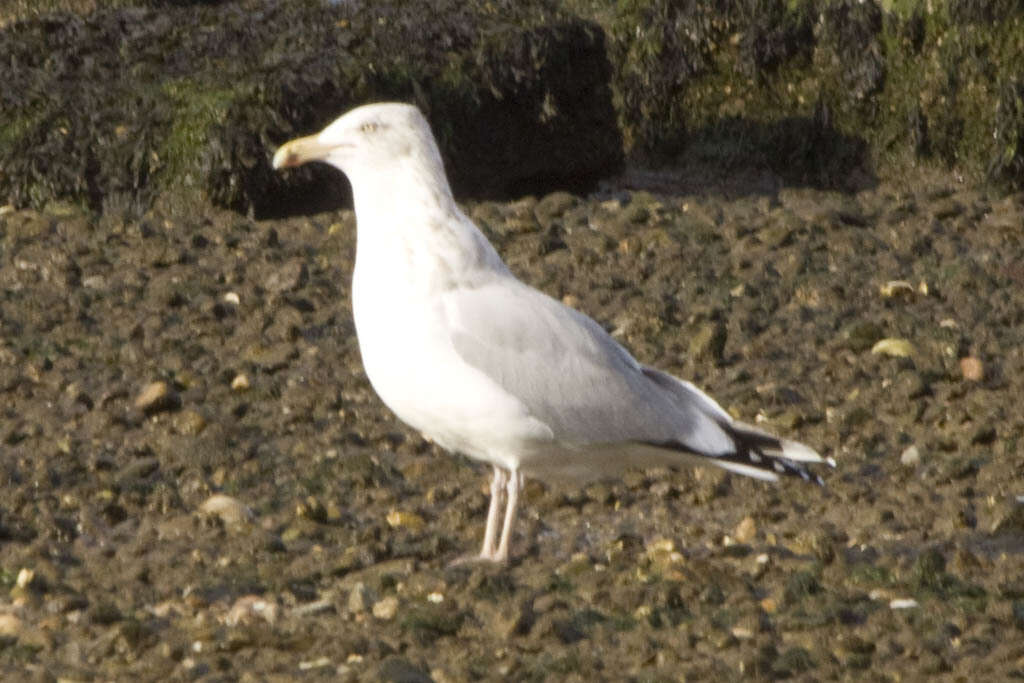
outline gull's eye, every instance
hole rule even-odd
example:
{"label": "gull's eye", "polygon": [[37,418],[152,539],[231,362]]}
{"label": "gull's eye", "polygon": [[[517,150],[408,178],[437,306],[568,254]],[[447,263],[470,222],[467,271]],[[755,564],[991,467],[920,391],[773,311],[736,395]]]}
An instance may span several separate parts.
{"label": "gull's eye", "polygon": [[365,133],[370,133],[376,131],[378,128],[378,124],[374,122],[368,122],[360,125],[360,130]]}

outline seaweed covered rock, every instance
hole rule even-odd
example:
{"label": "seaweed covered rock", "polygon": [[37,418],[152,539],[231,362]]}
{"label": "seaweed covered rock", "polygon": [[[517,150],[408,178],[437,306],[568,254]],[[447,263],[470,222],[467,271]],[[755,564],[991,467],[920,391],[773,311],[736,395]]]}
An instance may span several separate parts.
{"label": "seaweed covered rock", "polygon": [[62,14],[14,23],[0,31],[0,105],[7,123],[0,137],[0,197],[16,205],[41,205],[54,198],[80,200],[97,209],[115,197],[144,203],[167,188],[198,190],[218,204],[263,215],[317,192],[323,182],[337,183],[337,177],[324,170],[303,171],[288,182],[270,171],[269,156],[277,142],[319,128],[348,108],[371,100],[400,99],[418,102],[432,120],[452,169],[453,183],[460,192],[502,194],[532,189],[534,184],[555,180],[579,188],[618,167],[622,151],[608,88],[609,70],[600,28],[564,14],[545,1],[484,3],[429,0],[366,3],[266,2],[199,3],[186,7],[97,11],[85,16]]}
{"label": "seaweed covered rock", "polygon": [[976,183],[991,180],[1020,189],[1024,181],[1024,7],[1008,0],[951,0],[944,2],[881,3],[876,0],[725,0],[707,4],[692,0],[627,0],[611,11],[599,9],[600,2],[571,2],[582,14],[596,17],[608,34],[615,100],[627,150],[641,158],[709,161],[725,168],[760,166],[770,168],[788,182],[852,190],[873,178],[875,168],[896,173],[908,164],[937,161]]}

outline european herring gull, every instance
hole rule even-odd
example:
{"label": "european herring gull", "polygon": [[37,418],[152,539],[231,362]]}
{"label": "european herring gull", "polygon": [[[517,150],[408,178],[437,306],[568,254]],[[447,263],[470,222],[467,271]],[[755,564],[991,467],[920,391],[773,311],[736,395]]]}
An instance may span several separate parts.
{"label": "european herring gull", "polygon": [[716,402],[690,383],[640,363],[592,319],[518,280],[453,198],[435,139],[424,116],[415,106],[381,102],[352,109],[318,133],[282,144],[272,160],[276,170],[321,160],[343,171],[351,181],[357,224],[357,246],[352,288],[352,304],[359,347],[367,375],[379,397],[400,419],[442,447],[493,466],[490,501],[480,559],[506,563],[523,477],[580,482],[614,476],[625,468],[709,464],[766,481],[789,475],[822,483],[805,465],[833,462],[801,443],[779,438],[733,419]]}

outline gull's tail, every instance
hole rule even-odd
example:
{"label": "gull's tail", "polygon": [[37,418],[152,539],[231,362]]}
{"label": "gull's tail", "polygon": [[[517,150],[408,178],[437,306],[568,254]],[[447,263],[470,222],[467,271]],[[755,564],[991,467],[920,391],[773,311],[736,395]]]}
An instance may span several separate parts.
{"label": "gull's tail", "polygon": [[835,468],[834,458],[824,458],[811,448],[799,442],[779,438],[744,423],[732,421],[720,425],[735,442],[736,452],[723,455],[707,457],[708,461],[725,469],[763,480],[776,481],[782,476],[792,476],[824,486],[823,478],[807,469],[806,464],[825,464]]}
{"label": "gull's tail", "polygon": [[736,421],[712,399],[692,384],[652,368],[643,367],[642,371],[651,381],[672,394],[680,406],[696,407],[703,416],[714,423],[732,443],[732,449],[724,452],[710,452],[693,448],[682,442],[650,444],[698,456],[703,463],[716,465],[730,471],[763,480],[776,481],[782,476],[800,477],[806,481],[824,485],[822,478],[808,469],[807,465],[824,464],[834,468],[836,464],[833,458],[824,458],[811,448],[801,443],[777,437],[752,426]]}

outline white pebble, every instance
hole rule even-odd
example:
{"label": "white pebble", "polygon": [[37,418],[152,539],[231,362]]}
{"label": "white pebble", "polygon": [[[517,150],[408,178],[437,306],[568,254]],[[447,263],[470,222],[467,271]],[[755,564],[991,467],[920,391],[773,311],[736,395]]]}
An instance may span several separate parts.
{"label": "white pebble", "polygon": [[388,596],[375,603],[372,608],[373,616],[378,619],[386,621],[394,618],[397,613],[398,605],[398,599],[393,596]]}
{"label": "white pebble", "polygon": [[16,586],[22,589],[26,588],[31,583],[34,578],[35,574],[33,570],[28,568],[22,568],[19,572],[16,579]]}
{"label": "white pebble", "polygon": [[201,504],[199,509],[202,513],[218,517],[227,525],[236,524],[252,521],[254,515],[251,509],[232,497],[222,494],[214,494]]}
{"label": "white pebble", "polygon": [[900,461],[902,465],[909,467],[915,466],[919,463],[921,458],[919,448],[915,445],[911,445],[902,452],[900,456]]}
{"label": "white pebble", "polygon": [[919,606],[918,602],[911,598],[905,598],[901,599],[892,599],[889,604],[890,609],[906,609],[915,608]]}

